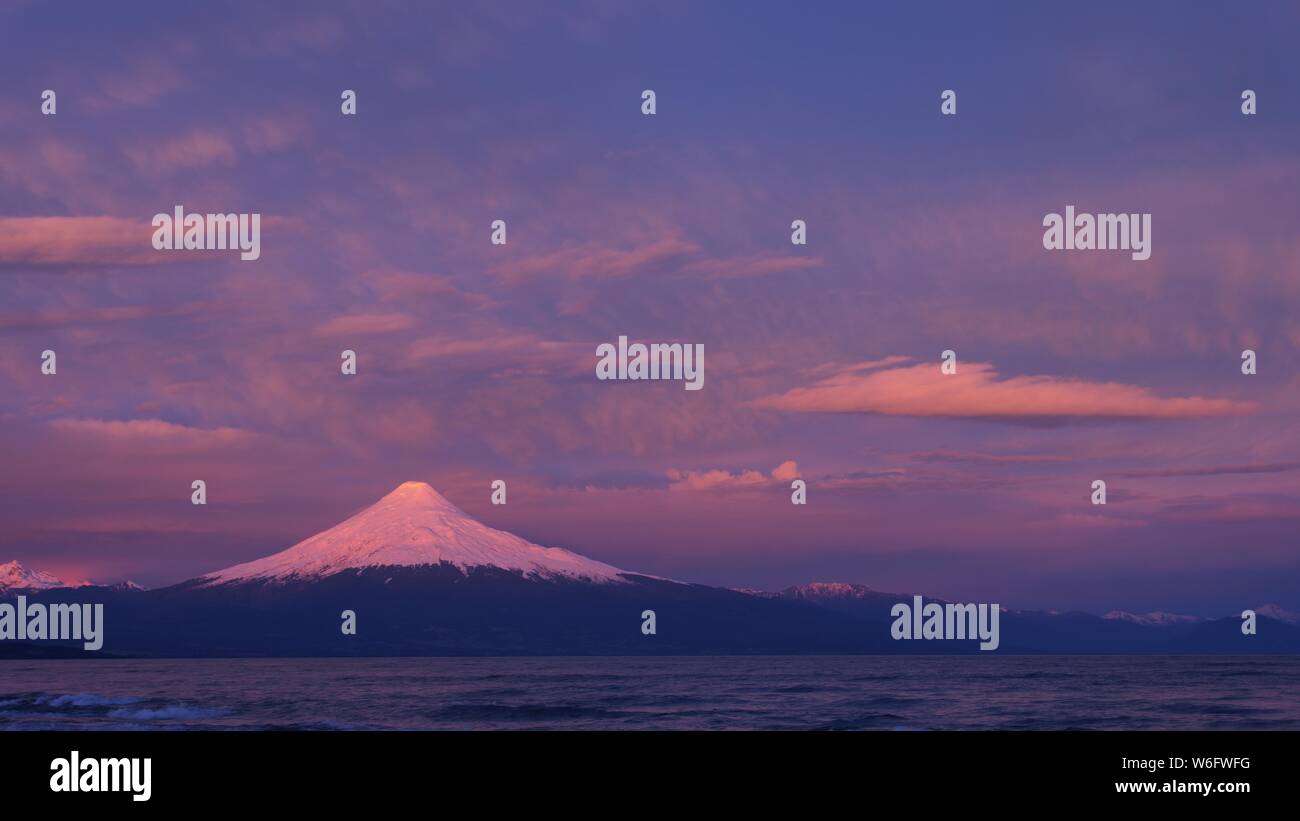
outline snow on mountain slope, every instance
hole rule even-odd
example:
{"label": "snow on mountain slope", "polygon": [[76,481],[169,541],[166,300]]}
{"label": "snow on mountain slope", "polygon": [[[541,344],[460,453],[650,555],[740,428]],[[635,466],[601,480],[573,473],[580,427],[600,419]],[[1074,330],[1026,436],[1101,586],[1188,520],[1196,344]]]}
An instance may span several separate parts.
{"label": "snow on mountain slope", "polygon": [[1276,604],[1265,604],[1254,608],[1257,614],[1291,624],[1296,624],[1300,623],[1300,614],[1289,611]]}
{"label": "snow on mountain slope", "polygon": [[808,599],[824,599],[831,598],[854,599],[861,599],[877,592],[864,585],[851,583],[831,582],[812,582],[787,588],[779,594],[787,598]]}
{"label": "snow on mountain slope", "polygon": [[15,560],[4,564],[0,564],[0,592],[11,590],[41,590],[59,588],[67,586],[63,581],[51,574],[42,571],[28,569]]}
{"label": "snow on mountain slope", "polygon": [[472,567],[489,566],[545,577],[562,576],[602,582],[623,581],[620,569],[558,548],[540,547],[507,532],[492,529],[469,517],[424,482],[406,482],[371,506],[338,525],[271,556],[234,566],[202,577],[207,585],[250,580],[288,581],[328,576],[349,569],[379,566],[416,566],[449,563],[464,571]]}
{"label": "snow on mountain slope", "polygon": [[1101,617],[1106,620],[1127,621],[1136,624],[1147,626],[1169,626],[1179,624],[1194,623],[1203,621],[1202,617],[1157,611],[1144,614],[1136,614],[1118,610],[1111,610]]}

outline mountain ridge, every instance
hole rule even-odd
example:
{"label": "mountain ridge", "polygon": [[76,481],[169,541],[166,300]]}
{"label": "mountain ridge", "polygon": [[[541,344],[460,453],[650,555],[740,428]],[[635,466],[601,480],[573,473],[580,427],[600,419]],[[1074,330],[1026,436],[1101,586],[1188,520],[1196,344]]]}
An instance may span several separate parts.
{"label": "mountain ridge", "polygon": [[[836,654],[965,654],[981,652],[969,641],[895,641],[891,639],[892,607],[913,597],[850,583],[812,582],[773,593],[691,584],[629,572],[559,548],[545,548],[475,521],[425,483],[407,482],[355,515],[283,551],[148,592],[129,585],[27,589],[29,600],[50,603],[92,600],[104,604],[107,622],[104,653],[149,656],[633,655]],[[1001,609],[1001,653],[1294,653],[1300,651],[1300,628],[1269,616],[1294,616],[1273,604],[1261,607],[1258,636],[1241,636],[1239,618],[1200,620],[1150,613],[1142,617]],[[22,568],[26,576],[53,586],[57,578]],[[26,652],[25,645],[3,642],[0,655]],[[339,629],[348,612],[356,622],[352,633]],[[649,612],[657,629],[647,631]]]}

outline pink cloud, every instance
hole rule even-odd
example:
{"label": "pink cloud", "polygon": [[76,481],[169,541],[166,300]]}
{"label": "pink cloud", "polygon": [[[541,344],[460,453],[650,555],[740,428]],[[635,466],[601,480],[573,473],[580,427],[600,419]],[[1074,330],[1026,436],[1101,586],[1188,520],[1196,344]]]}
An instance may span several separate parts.
{"label": "pink cloud", "polygon": [[738,489],[758,487],[792,480],[800,475],[797,464],[793,461],[785,461],[774,469],[768,475],[756,470],[745,470],[735,473],[722,469],[716,469],[701,471],[687,471],[671,468],[666,471],[670,491],[693,491],[723,489]]}
{"label": "pink cloud", "polygon": [[594,345],[549,340],[530,334],[504,332],[475,338],[466,334],[459,337],[442,336],[417,339],[407,346],[405,353],[406,364],[411,365],[434,360],[455,360],[457,367],[468,369],[485,368],[496,374],[503,372],[548,373],[557,372],[574,374],[595,366]]}
{"label": "pink cloud", "polygon": [[780,464],[771,472],[772,478],[778,481],[790,481],[801,476],[796,462],[791,459]]}
{"label": "pink cloud", "polygon": [[759,254],[742,257],[699,260],[686,265],[683,271],[688,274],[699,274],[707,277],[724,279],[757,276],[806,270],[821,267],[823,263],[820,257],[776,256]]}
{"label": "pink cloud", "polygon": [[409,329],[416,324],[410,316],[398,313],[359,313],[335,317],[316,326],[314,333],[321,336],[356,336],[372,334],[390,333]]}
{"label": "pink cloud", "polygon": [[852,366],[812,385],[755,401],[755,406],[788,411],[832,413],[867,413],[902,416],[1003,419],[1010,420],[1119,419],[1188,419],[1251,413],[1258,408],[1254,403],[1198,397],[1161,398],[1145,387],[1052,376],[1021,376],[1001,378],[991,364],[963,362],[955,374],[943,374],[936,362],[864,372]]}
{"label": "pink cloud", "polygon": [[151,243],[152,228],[148,223],[107,216],[89,217],[22,217],[0,218],[0,265],[21,264],[40,264],[44,265],[75,264],[105,265],[122,264],[137,265],[161,262],[165,258],[153,250]]}
{"label": "pink cloud", "polygon": [[217,164],[228,166],[233,165],[236,159],[236,148],[231,139],[223,132],[211,129],[193,128],[181,136],[166,138],[146,143],[134,143],[124,148],[124,152],[138,170],[152,174],[165,174],[192,168],[201,168]]}
{"label": "pink cloud", "polygon": [[257,435],[251,432],[231,427],[199,428],[171,423],[156,419],[143,419],[120,421],[89,419],[56,419],[49,422],[49,427],[58,434],[81,438],[112,445],[127,445],[133,448],[146,448],[153,454],[189,452],[224,449],[253,442]]}

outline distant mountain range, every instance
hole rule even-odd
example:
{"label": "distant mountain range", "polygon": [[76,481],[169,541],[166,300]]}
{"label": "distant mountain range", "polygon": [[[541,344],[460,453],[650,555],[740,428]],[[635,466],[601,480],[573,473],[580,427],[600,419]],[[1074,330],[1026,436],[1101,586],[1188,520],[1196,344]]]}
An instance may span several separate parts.
{"label": "distant mountain range", "polygon": [[[19,593],[36,603],[75,602],[104,603],[104,654],[153,656],[481,655],[979,653],[975,641],[897,641],[891,638],[891,608],[913,596],[881,592],[857,584],[813,583],[774,593],[709,587],[629,572],[561,549],[541,547],[473,520],[425,483],[408,482],[346,521],[274,555],[154,591],[131,585],[67,587],[55,577],[11,563],[0,566],[0,601],[13,601]],[[1240,617],[1211,620],[1165,613],[1131,614],[1115,610],[1105,615],[1001,610],[999,653],[1300,653],[1300,616],[1267,604],[1258,608],[1258,634],[1242,636]],[[50,645],[0,641],[0,656],[50,654]],[[356,635],[343,633],[343,610],[355,613]],[[654,610],[655,634],[643,634],[643,613]]]}
{"label": "distant mountain range", "polygon": [[37,591],[71,586],[52,574],[26,568],[17,561],[12,561],[0,565],[0,594],[13,590],[26,590]]}
{"label": "distant mountain range", "polygon": [[[0,565],[0,596],[12,592],[30,592],[60,588],[75,588],[96,586],[92,581],[67,582],[47,572],[27,568],[16,560]],[[137,590],[146,589],[129,579],[109,586],[115,588]]]}

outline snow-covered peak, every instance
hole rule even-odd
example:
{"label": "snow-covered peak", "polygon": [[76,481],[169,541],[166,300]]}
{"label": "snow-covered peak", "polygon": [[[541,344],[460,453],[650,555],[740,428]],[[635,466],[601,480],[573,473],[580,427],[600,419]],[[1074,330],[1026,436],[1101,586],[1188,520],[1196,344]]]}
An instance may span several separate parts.
{"label": "snow-covered peak", "polygon": [[733,587],[729,589],[735,592],[762,598],[775,598],[781,594],[755,588],[745,587]]}
{"label": "snow-covered peak", "polygon": [[463,571],[473,567],[489,566],[545,577],[565,576],[596,581],[623,581],[620,569],[559,548],[543,548],[509,533],[491,528],[469,517],[425,482],[405,482],[374,504],[340,524],[273,555],[203,576],[208,584],[250,580],[283,581],[322,577],[351,569],[382,566],[420,566],[450,563]]}
{"label": "snow-covered peak", "polygon": [[1295,624],[1300,622],[1300,614],[1289,611],[1276,604],[1264,604],[1255,608],[1255,612],[1260,615],[1280,621]]}
{"label": "snow-covered peak", "polygon": [[401,484],[382,499],[376,505],[384,504],[399,505],[414,508],[431,509],[452,512],[462,516],[466,515],[448,500],[427,483],[416,481],[408,481]]}
{"label": "snow-covered peak", "polygon": [[1109,620],[1126,621],[1140,625],[1153,626],[1167,626],[1179,624],[1192,623],[1203,621],[1202,617],[1157,611],[1144,614],[1136,614],[1118,610],[1112,610],[1103,615],[1103,619]]}
{"label": "snow-covered peak", "polygon": [[11,590],[42,590],[58,588],[67,586],[62,580],[46,572],[26,568],[16,560],[0,565],[0,592]]}
{"label": "snow-covered peak", "polygon": [[861,599],[874,592],[867,586],[853,583],[831,582],[813,582],[791,587],[782,592],[788,598],[819,599],[832,598],[847,599]]}

